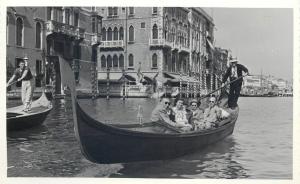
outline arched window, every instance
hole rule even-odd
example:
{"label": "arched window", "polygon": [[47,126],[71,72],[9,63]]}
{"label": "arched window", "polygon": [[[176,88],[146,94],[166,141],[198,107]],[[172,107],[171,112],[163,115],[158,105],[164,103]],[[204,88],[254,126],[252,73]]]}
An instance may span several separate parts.
{"label": "arched window", "polygon": [[101,68],[105,68],[106,66],[106,59],[104,55],[102,55],[101,60]]}
{"label": "arched window", "polygon": [[131,26],[129,28],[129,42],[134,42],[134,28],[135,27]]}
{"label": "arched window", "polygon": [[16,45],[19,46],[23,46],[23,33],[24,29],[23,20],[19,17],[18,16],[16,23]]}
{"label": "arched window", "polygon": [[118,40],[118,31],[117,27],[115,27],[113,33],[113,40]]}
{"label": "arched window", "polygon": [[[175,68],[176,60],[175,55],[172,55],[172,59],[171,68],[171,72],[175,72]],[[179,68],[179,70],[180,70],[180,69]]]}
{"label": "arched window", "polygon": [[186,60],[183,60],[183,72],[186,73],[187,73],[187,68],[186,63],[187,65]]}
{"label": "arched window", "polygon": [[69,25],[70,23],[70,9],[65,9],[65,24]]}
{"label": "arched window", "polygon": [[106,29],[104,28],[102,28],[102,41],[106,41]]}
{"label": "arched window", "polygon": [[158,39],[158,29],[156,24],[154,24],[152,31],[152,38],[154,39]]}
{"label": "arched window", "polygon": [[107,31],[107,41],[112,41],[112,29],[109,27]]}
{"label": "arched window", "polygon": [[172,27],[172,39],[171,39],[173,43],[175,40],[175,29],[176,28]]}
{"label": "arched window", "polygon": [[108,16],[112,16],[113,14],[113,7],[108,7]]}
{"label": "arched window", "polygon": [[128,59],[128,67],[133,68],[134,66],[134,56],[131,54],[129,54]]}
{"label": "arched window", "polygon": [[113,13],[116,17],[118,14],[118,7],[114,7],[113,9]]}
{"label": "arched window", "polygon": [[153,7],[152,11],[153,12],[151,13],[156,15],[158,11],[158,7]]}
{"label": "arched window", "polygon": [[98,32],[97,27],[98,29],[97,22],[97,18],[96,17],[92,17],[92,33],[97,33]]}
{"label": "arched window", "polygon": [[118,65],[118,59],[117,55],[114,55],[113,58],[113,67],[116,67],[117,69]]}
{"label": "arched window", "polygon": [[36,48],[41,48],[41,38],[42,34],[41,25],[38,21],[36,24]]}
{"label": "arched window", "polygon": [[134,13],[134,7],[129,7],[129,15],[133,15]]}
{"label": "arched window", "polygon": [[124,31],[123,27],[120,27],[119,34],[119,40],[124,40]]}
{"label": "arched window", "polygon": [[122,53],[119,58],[119,67],[122,68],[124,67],[124,57]]}
{"label": "arched window", "polygon": [[107,67],[110,68],[112,67],[112,59],[110,55],[108,55],[107,58]]}
{"label": "arched window", "polygon": [[157,68],[157,54],[153,54],[152,57],[152,68]]}

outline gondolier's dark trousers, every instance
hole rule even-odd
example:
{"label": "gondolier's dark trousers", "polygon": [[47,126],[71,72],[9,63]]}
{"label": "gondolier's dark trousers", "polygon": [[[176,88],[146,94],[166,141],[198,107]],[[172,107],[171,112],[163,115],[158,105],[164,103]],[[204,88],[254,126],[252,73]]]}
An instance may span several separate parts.
{"label": "gondolier's dark trousers", "polygon": [[231,108],[233,108],[237,106],[237,102],[240,95],[241,88],[242,84],[242,80],[237,80],[239,81],[236,81],[230,84],[230,90],[228,100],[228,106]]}

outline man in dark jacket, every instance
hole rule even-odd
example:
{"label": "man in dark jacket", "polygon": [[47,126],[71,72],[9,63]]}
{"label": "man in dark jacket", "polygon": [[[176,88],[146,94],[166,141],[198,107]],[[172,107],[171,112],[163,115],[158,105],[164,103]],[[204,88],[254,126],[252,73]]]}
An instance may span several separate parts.
{"label": "man in dark jacket", "polygon": [[28,112],[31,110],[31,106],[33,93],[33,76],[29,67],[24,64],[27,63],[28,59],[26,55],[20,62],[19,64],[19,68],[16,69],[13,75],[7,83],[7,87],[8,86],[15,80],[20,81],[22,81],[21,95],[22,101],[24,105],[24,112]]}
{"label": "man in dark jacket", "polygon": [[[231,80],[229,81],[233,81],[230,85],[230,89],[228,102],[228,106],[231,108],[235,108],[237,105],[237,103],[240,93],[243,80],[242,76],[244,71],[248,76],[249,74],[248,69],[244,66],[240,64],[236,63],[239,61],[235,59],[234,60],[230,60],[230,65],[225,74],[223,78],[222,85],[223,87],[228,78]],[[237,80],[235,81],[233,80]]]}

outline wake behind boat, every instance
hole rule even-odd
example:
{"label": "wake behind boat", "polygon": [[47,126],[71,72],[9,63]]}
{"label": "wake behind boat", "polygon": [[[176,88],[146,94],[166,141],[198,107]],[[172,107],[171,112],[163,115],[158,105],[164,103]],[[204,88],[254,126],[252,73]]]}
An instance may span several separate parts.
{"label": "wake behind boat", "polygon": [[25,107],[22,105],[16,107],[8,108],[6,113],[7,115],[7,130],[9,131],[16,130],[20,130],[37,126],[43,123],[50,111],[51,111],[52,107],[51,103],[46,96],[47,95],[43,92],[41,97],[38,99],[32,102],[31,108],[31,112],[26,112],[22,111]]}
{"label": "wake behind boat", "polygon": [[[235,110],[231,110],[231,116],[219,123],[223,126],[201,131],[197,131],[184,133],[173,127],[164,123],[158,122],[152,122],[141,124],[131,124],[113,125],[105,124],[94,119],[84,112],[78,103],[76,97],[75,83],[74,76],[68,62],[59,56],[60,68],[65,68],[61,75],[63,85],[68,86],[70,91],[69,97],[71,97],[76,138],[78,139],[82,152],[87,159],[93,162],[100,163],[122,163],[131,162],[169,159],[188,154],[203,148],[208,145],[223,139],[232,133],[238,116],[238,106]],[[225,108],[226,104],[227,104],[225,99],[221,104]],[[168,129],[168,132],[156,131],[162,129]]]}

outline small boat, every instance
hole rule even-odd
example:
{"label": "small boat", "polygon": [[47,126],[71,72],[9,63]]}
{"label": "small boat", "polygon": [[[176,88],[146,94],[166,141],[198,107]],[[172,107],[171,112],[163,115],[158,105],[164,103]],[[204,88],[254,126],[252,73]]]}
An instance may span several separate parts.
{"label": "small boat", "polygon": [[124,163],[142,161],[146,161],[170,159],[194,152],[207,146],[223,139],[232,133],[238,116],[238,107],[234,110],[232,110],[230,118],[228,118],[220,122],[223,126],[206,130],[183,133],[178,129],[169,125],[159,122],[151,122],[140,124],[136,123],[128,124],[106,124],[92,118],[82,109],[76,98],[74,77],[68,63],[61,58],[59,58],[60,68],[64,68],[64,70],[61,74],[63,85],[67,85],[69,88],[68,96],[71,97],[75,130],[75,134],[81,148],[82,152],[87,159],[93,162],[106,164],[117,163]]}
{"label": "small boat", "polygon": [[51,110],[52,108],[51,102],[47,98],[45,93],[42,93],[41,97],[38,99],[32,102],[31,108],[31,112],[27,112],[21,111],[25,108],[24,107],[23,105],[15,107],[9,108],[8,108],[6,113],[7,115],[7,130],[10,131],[16,130],[20,130],[33,127],[42,124]]}

